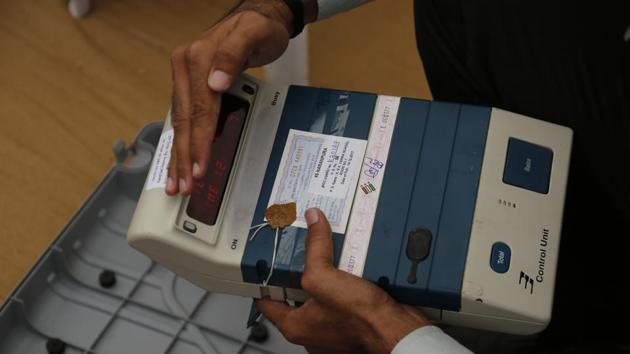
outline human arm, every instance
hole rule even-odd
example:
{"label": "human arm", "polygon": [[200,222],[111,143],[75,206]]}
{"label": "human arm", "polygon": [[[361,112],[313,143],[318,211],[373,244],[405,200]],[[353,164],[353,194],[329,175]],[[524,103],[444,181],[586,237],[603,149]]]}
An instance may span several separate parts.
{"label": "human arm", "polygon": [[223,19],[202,34],[194,41],[177,47],[172,53],[171,60],[173,89],[171,115],[175,137],[169,164],[166,193],[172,195],[179,193],[186,195],[191,193],[194,179],[200,178],[205,174],[210,156],[210,145],[214,137],[220,108],[221,93],[228,89],[236,77],[246,68],[264,65],[278,58],[286,49],[293,26],[292,13],[282,0],[247,0],[242,2]]}
{"label": "human arm", "polygon": [[[265,65],[277,59],[285,50],[289,40],[295,29],[293,14],[283,0],[246,0],[241,2],[220,21],[191,42],[178,46],[171,54],[172,80],[173,82],[171,116],[175,135],[169,164],[166,194],[173,195],[178,193],[189,195],[193,188],[193,180],[203,177],[209,164],[211,143],[214,137],[220,108],[220,98],[222,93],[229,88],[236,77],[247,68]],[[304,24],[317,20],[320,5],[324,16],[329,16],[336,11],[346,10],[364,2],[355,0],[340,1],[320,0],[303,0]]]}

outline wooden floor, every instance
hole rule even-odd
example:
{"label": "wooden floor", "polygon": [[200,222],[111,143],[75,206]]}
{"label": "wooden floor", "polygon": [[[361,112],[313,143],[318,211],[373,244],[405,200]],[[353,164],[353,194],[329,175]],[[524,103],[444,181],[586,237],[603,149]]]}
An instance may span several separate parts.
{"label": "wooden floor", "polygon": [[[0,190],[0,300],[3,300],[54,238],[112,165],[111,145],[118,137],[130,141],[143,125],[161,119],[170,104],[169,52],[176,44],[189,41],[223,14],[231,4],[231,0],[96,0],[96,7],[90,16],[81,20],[70,19],[63,0],[0,1]],[[380,0],[345,15],[311,26],[309,52],[312,85],[427,98],[430,94],[415,47],[410,0]]]}

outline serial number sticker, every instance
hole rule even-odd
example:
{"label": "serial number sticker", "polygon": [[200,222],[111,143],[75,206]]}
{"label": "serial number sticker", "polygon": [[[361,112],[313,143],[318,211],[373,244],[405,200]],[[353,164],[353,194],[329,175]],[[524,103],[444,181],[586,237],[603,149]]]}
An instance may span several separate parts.
{"label": "serial number sticker", "polygon": [[379,96],[376,103],[365,155],[362,164],[357,193],[349,220],[349,224],[343,246],[338,268],[354,275],[362,276],[369,246],[375,216],[378,206],[378,202],[384,175],[391,142],[401,98],[392,96]]}
{"label": "serial number sticker", "polygon": [[307,226],[303,214],[309,208],[315,207],[321,209],[327,217],[331,225],[332,231],[336,233],[345,233],[359,177],[361,173],[366,145],[366,140],[321,134],[291,129],[289,133],[268,205],[296,202],[297,206],[297,220],[291,225],[306,228]]}

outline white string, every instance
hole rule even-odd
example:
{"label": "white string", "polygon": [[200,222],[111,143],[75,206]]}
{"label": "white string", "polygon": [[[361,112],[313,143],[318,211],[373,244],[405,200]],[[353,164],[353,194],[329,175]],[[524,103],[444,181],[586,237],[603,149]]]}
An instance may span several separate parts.
{"label": "white string", "polygon": [[262,222],[262,223],[255,225],[251,226],[250,229],[250,230],[254,228],[258,227],[262,225],[268,225],[268,223],[266,222]]}
{"label": "white string", "polygon": [[274,239],[274,246],[271,265],[270,270],[267,277],[263,282],[263,286],[267,286],[268,283],[272,276],[274,268],[277,251],[278,246],[279,234],[279,228],[276,228],[276,231]]}
{"label": "white string", "polygon": [[[280,232],[280,228],[276,228],[274,240],[274,245],[271,264],[269,274],[268,272],[267,278],[262,282],[263,286],[267,286],[268,283],[272,276],[276,258],[278,246]],[[269,225],[267,222],[264,222],[250,227],[250,230],[255,228],[254,232],[248,241],[252,241],[260,230]]]}
{"label": "white string", "polygon": [[256,229],[252,235],[249,239],[249,241],[252,241],[255,237],[258,232],[263,228],[269,224],[267,222],[252,226],[250,229],[256,228]]}

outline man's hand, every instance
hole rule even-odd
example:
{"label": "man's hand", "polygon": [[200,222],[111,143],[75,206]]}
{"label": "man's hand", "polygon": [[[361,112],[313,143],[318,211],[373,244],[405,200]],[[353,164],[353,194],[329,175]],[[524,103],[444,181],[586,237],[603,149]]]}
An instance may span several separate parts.
{"label": "man's hand", "polygon": [[274,323],[289,341],[305,346],[310,352],[335,353],[354,352],[369,353],[390,353],[398,342],[411,331],[430,323],[420,311],[412,307],[400,304],[375,285],[355,276],[337,269],[333,265],[333,245],[330,225],[322,212],[317,209],[309,209],[305,214],[308,224],[309,232],[306,242],[306,263],[301,282],[303,289],[312,297],[301,306],[294,308],[282,302],[273,301],[267,298],[257,301],[257,306],[264,315]]}
{"label": "man's hand", "polygon": [[179,193],[187,195],[192,191],[193,179],[204,177],[210,156],[210,145],[214,137],[220,108],[220,95],[231,86],[234,79],[246,68],[264,65],[278,58],[287,47],[292,24],[292,14],[282,0],[246,0],[229,15],[204,33],[192,43],[178,47],[171,53],[173,89],[171,116],[175,135],[168,172],[166,194],[173,195]]}

